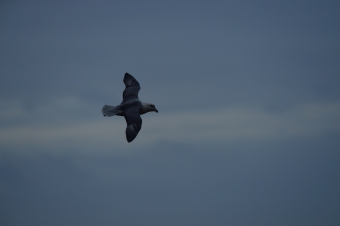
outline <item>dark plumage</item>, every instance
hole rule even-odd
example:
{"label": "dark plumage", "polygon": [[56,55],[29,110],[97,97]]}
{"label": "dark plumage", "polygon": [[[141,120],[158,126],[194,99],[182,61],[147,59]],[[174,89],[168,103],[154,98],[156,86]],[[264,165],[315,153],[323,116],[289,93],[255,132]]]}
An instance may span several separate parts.
{"label": "dark plumage", "polygon": [[141,129],[142,124],[142,120],[140,115],[152,111],[158,112],[158,111],[153,104],[139,101],[138,94],[140,87],[139,82],[131,75],[126,72],[123,80],[126,87],[123,93],[123,100],[121,104],[117,106],[104,105],[102,109],[102,114],[109,117],[116,115],[120,116],[124,116],[127,124],[126,131],[126,138],[129,143],[134,140]]}

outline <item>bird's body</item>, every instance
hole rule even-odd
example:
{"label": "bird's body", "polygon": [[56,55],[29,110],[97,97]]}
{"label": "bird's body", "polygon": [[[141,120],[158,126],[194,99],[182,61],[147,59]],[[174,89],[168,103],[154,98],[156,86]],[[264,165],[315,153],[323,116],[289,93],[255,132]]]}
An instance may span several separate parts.
{"label": "bird's body", "polygon": [[142,120],[140,115],[152,111],[158,112],[158,111],[153,104],[140,101],[138,97],[138,93],[140,89],[139,83],[133,76],[126,72],[123,80],[125,84],[125,89],[123,93],[123,100],[121,104],[117,106],[104,105],[102,109],[102,114],[109,117],[116,115],[120,116],[124,116],[127,124],[126,133],[126,137],[128,142],[134,140],[141,128],[142,124]]}

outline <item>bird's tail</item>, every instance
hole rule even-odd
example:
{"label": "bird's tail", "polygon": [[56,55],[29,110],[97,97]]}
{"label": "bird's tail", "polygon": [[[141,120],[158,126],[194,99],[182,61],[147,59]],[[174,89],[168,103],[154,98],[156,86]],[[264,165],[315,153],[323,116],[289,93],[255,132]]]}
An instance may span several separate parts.
{"label": "bird's tail", "polygon": [[110,117],[118,114],[121,113],[121,112],[118,106],[114,106],[104,105],[102,109],[102,112],[103,116],[107,116]]}

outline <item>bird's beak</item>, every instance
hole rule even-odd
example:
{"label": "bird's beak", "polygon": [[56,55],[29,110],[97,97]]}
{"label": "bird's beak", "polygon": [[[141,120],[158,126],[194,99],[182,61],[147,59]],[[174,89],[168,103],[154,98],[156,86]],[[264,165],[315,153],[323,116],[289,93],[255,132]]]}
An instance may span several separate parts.
{"label": "bird's beak", "polygon": [[155,107],[155,112],[159,113],[158,112],[158,111]]}

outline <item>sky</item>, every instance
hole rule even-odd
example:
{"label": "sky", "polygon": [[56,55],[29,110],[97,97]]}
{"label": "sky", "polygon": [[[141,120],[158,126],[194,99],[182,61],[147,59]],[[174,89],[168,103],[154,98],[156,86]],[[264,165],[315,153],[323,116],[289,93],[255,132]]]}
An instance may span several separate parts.
{"label": "sky", "polygon": [[[336,1],[290,1],[241,0],[235,1],[153,1],[5,1],[0,2],[0,223],[8,226],[25,225],[217,225],[339,225],[340,221],[340,139],[340,4]],[[130,144],[125,139],[125,120],[121,117],[103,117],[100,110],[104,104],[117,105],[121,103],[124,86],[123,79],[125,71],[131,74],[141,83],[139,98],[143,101],[154,103],[160,113],[151,112],[142,116],[143,126],[136,139]]]}

